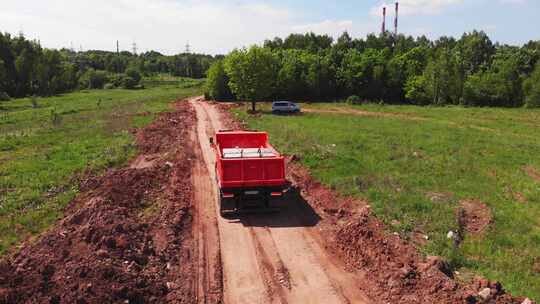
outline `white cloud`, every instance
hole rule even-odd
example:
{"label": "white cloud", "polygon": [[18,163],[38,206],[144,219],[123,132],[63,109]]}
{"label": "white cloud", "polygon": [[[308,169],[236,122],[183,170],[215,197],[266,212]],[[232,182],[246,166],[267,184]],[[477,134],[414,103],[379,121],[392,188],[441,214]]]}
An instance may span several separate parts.
{"label": "white cloud", "polygon": [[322,34],[326,34],[334,37],[338,36],[344,32],[344,31],[348,31],[350,34],[354,30],[353,26],[353,22],[350,20],[337,21],[335,20],[325,20],[321,22],[293,26],[293,31],[302,33],[309,32],[314,32]]}
{"label": "white cloud", "polygon": [[[97,49],[114,50],[116,40],[120,40],[121,49],[130,50],[133,41],[137,42],[140,51],[154,49],[169,54],[181,52],[188,40],[194,51],[214,54],[227,52],[234,48],[260,43],[265,39],[277,36],[284,36],[292,32],[303,32],[312,31],[329,34],[336,36],[344,30],[355,32],[353,21],[331,20],[311,23],[301,22],[302,17],[282,8],[254,1],[246,2],[234,2],[214,0],[62,0],[1,0],[0,30],[15,33],[22,29],[29,38],[39,38],[45,47],[69,47],[72,42],[75,49],[81,45],[85,49]],[[357,32],[365,33],[356,27]]]}
{"label": "white cloud", "polygon": [[[447,8],[465,2],[462,0],[399,0],[399,14],[406,15],[428,15],[439,14]],[[391,14],[393,13],[394,9],[394,5],[395,1],[381,1],[378,6],[372,7],[370,12],[372,16],[381,16],[383,7],[387,7]]]}
{"label": "white cloud", "polygon": [[524,4],[528,2],[528,0],[499,0],[500,3],[505,4],[511,4],[515,5]]}

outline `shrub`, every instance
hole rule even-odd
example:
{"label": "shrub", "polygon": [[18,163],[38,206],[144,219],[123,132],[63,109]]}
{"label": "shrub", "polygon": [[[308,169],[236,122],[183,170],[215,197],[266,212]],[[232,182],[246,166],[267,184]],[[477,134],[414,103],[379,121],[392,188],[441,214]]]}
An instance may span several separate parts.
{"label": "shrub", "polygon": [[6,92],[0,91],[0,101],[9,101],[11,98]]}
{"label": "shrub", "polygon": [[113,83],[107,83],[106,85],[105,83],[104,89],[108,90],[113,89],[117,88],[116,87]]}
{"label": "shrub", "polygon": [[127,89],[134,89],[137,87],[138,83],[135,79],[129,76],[124,76],[122,79],[122,88]]}
{"label": "shrub", "polygon": [[206,84],[205,89],[206,90],[205,97],[208,100],[212,99],[217,100],[229,100],[234,99],[228,84],[229,80],[225,72],[222,61],[218,61],[211,66],[209,70]]}
{"label": "shrub", "polygon": [[108,81],[108,74],[104,71],[97,71],[93,69],[89,69],[82,75],[80,81],[80,85],[82,88],[95,89],[102,89],[104,86]]}
{"label": "shrub", "polygon": [[360,104],[362,103],[362,99],[359,96],[355,95],[351,95],[353,96],[349,96],[346,100],[346,103],[351,104]]}
{"label": "shrub", "polygon": [[135,69],[131,68],[130,68],[126,70],[125,74],[133,79],[138,84],[140,81],[142,77],[139,71]]}
{"label": "shrub", "polygon": [[525,103],[526,107],[535,108],[540,106],[540,61],[536,66],[536,67],[530,78],[526,80],[523,84],[523,88],[525,95]]}

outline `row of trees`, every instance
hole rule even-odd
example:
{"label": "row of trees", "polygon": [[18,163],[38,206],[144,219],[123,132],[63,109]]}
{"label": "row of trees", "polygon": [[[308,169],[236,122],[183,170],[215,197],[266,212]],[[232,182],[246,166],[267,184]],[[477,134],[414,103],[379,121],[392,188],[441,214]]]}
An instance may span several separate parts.
{"label": "row of trees", "polygon": [[69,91],[81,88],[92,88],[115,87],[133,88],[137,87],[142,75],[151,75],[161,73],[166,73],[176,76],[202,78],[206,76],[206,71],[215,60],[213,56],[198,54],[183,54],[168,56],[152,51],[137,55],[124,51],[119,53],[103,51],[96,51],[76,52],[68,49],[54,50],[42,48],[39,42],[25,39],[22,35],[16,36],[0,33],[0,100],[33,95],[45,96]]}
{"label": "row of trees", "polygon": [[484,32],[465,33],[460,39],[445,37],[432,41],[424,37],[396,36],[388,33],[377,36],[372,34],[363,39],[352,39],[346,32],[335,41],[327,35],[304,34],[293,34],[284,39],[278,38],[268,40],[261,46],[234,50],[221,61],[215,62],[208,72],[207,91],[209,97],[220,100],[237,99],[254,101],[285,98],[318,100],[357,96],[360,100],[381,101],[388,103],[487,106],[540,106],[540,41],[530,42],[520,47],[493,43]]}

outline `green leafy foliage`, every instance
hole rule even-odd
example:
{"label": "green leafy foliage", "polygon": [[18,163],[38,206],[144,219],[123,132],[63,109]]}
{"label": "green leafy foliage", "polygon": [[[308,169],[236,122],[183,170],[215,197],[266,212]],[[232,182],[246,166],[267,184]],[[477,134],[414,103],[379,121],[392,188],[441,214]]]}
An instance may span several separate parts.
{"label": "green leafy foliage", "polygon": [[275,92],[276,88],[276,81],[279,70],[279,61],[276,55],[268,48],[254,46],[248,49],[242,49],[234,51],[226,57],[224,65],[226,72],[230,79],[229,84],[232,92],[239,98],[252,102],[252,110],[255,111],[255,102],[271,98]]}
{"label": "green leafy foliage", "polygon": [[[255,93],[248,90],[255,90],[254,81],[270,81],[261,85],[261,94],[257,99],[266,98],[299,100],[303,99],[318,100],[322,98],[343,99],[355,94],[364,100],[397,104],[495,106],[518,107],[525,104],[524,80],[530,78],[536,62],[540,60],[540,43],[532,41],[521,47],[494,44],[485,32],[473,31],[465,34],[459,39],[444,36],[432,42],[425,37],[414,37],[385,33],[378,36],[371,34],[364,38],[353,39],[346,31],[334,42],[327,35],[305,34],[293,34],[283,39],[278,37],[264,42],[264,48],[235,50],[225,58],[225,75],[220,74],[220,82],[214,77],[207,87],[219,87],[226,91],[225,82],[238,99],[251,100]],[[274,75],[275,66],[278,72],[272,79],[253,75],[272,71],[267,75]],[[252,69],[248,72],[247,66],[265,68],[259,73]],[[258,57],[250,55],[258,52],[266,55]],[[530,83],[527,88],[533,87]]]}
{"label": "green leafy foliage", "polygon": [[229,78],[225,72],[223,64],[223,61],[217,61],[209,68],[208,73],[205,91],[206,96],[210,99],[221,101],[233,99],[233,95],[230,89],[228,84]]}
{"label": "green leafy foliage", "polygon": [[125,73],[127,77],[128,76],[129,77],[137,84],[141,81],[142,77],[140,72],[137,69],[133,68],[128,68]]}
{"label": "green leafy foliage", "polygon": [[536,67],[531,77],[524,82],[525,99],[525,103],[527,107],[540,107],[540,61],[536,66]]}
{"label": "green leafy foliage", "polygon": [[39,42],[27,40],[21,35],[15,37],[0,32],[0,91],[12,97],[22,97],[34,95],[47,96],[72,91],[78,88],[103,88],[113,75],[127,75],[126,77],[113,82],[115,87],[131,88],[138,88],[142,75],[149,76],[160,74],[167,74],[178,77],[204,78],[207,70],[216,57],[200,54],[180,54],[172,56],[168,56],[152,51],[137,55],[129,52],[88,51],[84,52],[76,52],[68,49],[54,50],[42,48]]}
{"label": "green leafy foliage", "polygon": [[82,75],[79,81],[80,81],[80,87],[84,89],[102,89],[104,86],[109,80],[109,76],[107,72],[103,71],[97,71],[93,69],[89,69]]}

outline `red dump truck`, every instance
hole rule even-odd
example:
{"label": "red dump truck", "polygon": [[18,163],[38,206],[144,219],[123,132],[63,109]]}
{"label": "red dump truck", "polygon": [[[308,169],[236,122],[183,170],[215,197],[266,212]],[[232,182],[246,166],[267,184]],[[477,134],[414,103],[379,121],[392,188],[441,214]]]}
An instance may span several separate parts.
{"label": "red dump truck", "polygon": [[278,211],[284,202],[283,197],[288,185],[285,176],[285,161],[278,151],[269,144],[267,133],[254,131],[219,131],[210,141],[216,153],[216,162],[215,166],[217,183],[219,190],[218,196],[221,216],[253,211]]}

